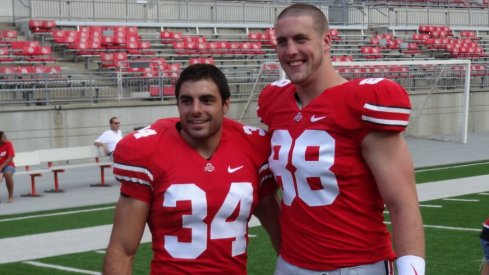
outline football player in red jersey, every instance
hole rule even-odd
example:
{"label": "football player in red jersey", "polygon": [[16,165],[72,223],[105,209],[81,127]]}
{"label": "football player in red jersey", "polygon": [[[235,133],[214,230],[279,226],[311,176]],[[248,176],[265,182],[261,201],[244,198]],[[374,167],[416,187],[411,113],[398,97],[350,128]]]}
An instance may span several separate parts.
{"label": "football player in red jersey", "polygon": [[[381,78],[362,79],[347,81],[337,73],[332,65],[330,51],[332,44],[326,17],[316,6],[305,4],[295,4],[283,10],[278,17],[275,26],[278,59],[288,78],[269,85],[261,93],[258,104],[258,115],[269,128],[272,146],[269,164],[277,182],[283,189],[281,208],[281,246],[275,274],[353,274],[366,275],[393,274],[393,261],[397,258],[397,270],[400,275],[424,275],[424,235],[421,215],[419,209],[411,157],[401,133],[407,127],[411,105],[406,91],[395,82]],[[389,211],[393,229],[393,245],[383,217],[384,203]]]}
{"label": "football player in red jersey", "polygon": [[229,108],[230,91],[224,74],[213,65],[198,64],[185,68],[176,84],[176,95],[180,118],[158,120],[150,126],[128,135],[119,142],[114,154],[114,175],[121,183],[121,196],[117,204],[113,228],[104,264],[104,274],[131,274],[133,259],[147,223],[152,234],[153,258],[151,264],[151,274],[246,274],[246,252],[248,240],[248,221],[254,212],[270,235],[274,248],[278,248],[280,235],[278,225],[279,206],[275,197],[276,189],[267,161],[270,151],[270,138],[264,130],[239,123],[223,117]]}

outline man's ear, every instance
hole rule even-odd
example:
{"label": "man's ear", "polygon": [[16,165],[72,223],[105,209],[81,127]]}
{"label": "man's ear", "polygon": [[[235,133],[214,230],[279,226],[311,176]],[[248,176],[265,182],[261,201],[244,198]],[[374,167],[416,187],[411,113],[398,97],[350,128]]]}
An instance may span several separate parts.
{"label": "man's ear", "polygon": [[223,104],[223,113],[226,114],[228,112],[230,104],[230,100],[229,98],[225,100]]}
{"label": "man's ear", "polygon": [[325,32],[322,37],[323,47],[324,52],[330,51],[331,49],[332,42],[330,33],[329,32]]}

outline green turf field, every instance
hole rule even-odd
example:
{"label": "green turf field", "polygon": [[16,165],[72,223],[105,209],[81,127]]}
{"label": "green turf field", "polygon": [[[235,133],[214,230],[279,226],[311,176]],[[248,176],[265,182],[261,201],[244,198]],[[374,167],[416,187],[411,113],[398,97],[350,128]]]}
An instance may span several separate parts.
{"label": "green turf field", "polygon": [[[489,193],[471,194],[453,198],[421,202],[421,210],[425,226],[427,253],[427,274],[441,275],[480,274],[478,270],[482,253],[479,246],[478,234],[481,228],[481,224],[488,214],[489,204]],[[114,210],[113,205],[102,205],[96,206],[16,215],[0,216],[0,239],[71,229],[111,224]],[[91,251],[82,253],[71,254],[54,257],[0,265],[0,274],[34,274],[38,275],[75,274],[99,274],[104,256],[103,251]],[[276,257],[269,243],[267,236],[261,227],[250,228],[249,260],[248,265],[249,274],[272,274]],[[416,173],[418,182],[427,182],[444,179],[455,178],[484,174],[489,174],[489,163],[474,163],[469,165],[427,169]],[[134,267],[134,274],[148,274],[151,249],[149,244],[142,244],[138,252]],[[60,267],[73,269],[71,271],[56,270]],[[34,265],[44,264],[43,268]],[[390,218],[386,213],[386,222]]]}

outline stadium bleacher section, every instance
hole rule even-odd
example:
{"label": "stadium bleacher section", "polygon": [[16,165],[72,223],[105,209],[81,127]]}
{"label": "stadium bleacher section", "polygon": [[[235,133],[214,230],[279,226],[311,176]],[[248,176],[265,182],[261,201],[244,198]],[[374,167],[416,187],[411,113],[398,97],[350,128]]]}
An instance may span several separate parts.
{"label": "stadium bleacher section", "polygon": [[[136,89],[140,89],[149,96],[168,94],[162,92],[164,87],[171,86],[180,69],[190,64],[201,62],[215,64],[226,72],[233,83],[246,83],[257,72],[263,62],[276,60],[275,47],[275,34],[271,24],[240,23],[236,24],[218,23],[205,24],[188,22],[184,24],[131,22],[110,21],[102,22],[80,21],[68,21],[62,18],[29,18],[26,22],[27,29],[23,28],[0,31],[0,78],[21,80],[43,78],[35,75],[47,75],[51,78],[65,74],[65,88],[86,86],[90,82],[91,94],[96,94],[93,89],[97,89],[95,82],[113,86],[114,93],[124,96],[136,95]],[[332,53],[334,62],[373,60],[423,60],[456,58],[471,59],[475,66],[472,75],[481,79],[482,84],[487,82],[487,51],[489,47],[489,29],[458,26],[454,27],[448,24],[423,24],[402,26],[396,23],[391,27],[392,20],[380,23],[359,24],[355,22],[335,24],[336,17],[332,15],[330,35],[333,42]],[[349,1],[353,4],[360,3],[365,7],[373,6],[377,9],[392,7],[416,8],[425,6],[446,9],[457,7],[462,11],[485,7],[486,1]],[[405,77],[405,68],[383,70],[384,68],[342,68],[338,69],[349,77],[369,76],[381,72],[390,77]],[[123,83],[98,81],[97,73],[121,74]],[[70,73],[86,74],[91,80],[72,81]],[[164,86],[155,94],[155,82]]]}

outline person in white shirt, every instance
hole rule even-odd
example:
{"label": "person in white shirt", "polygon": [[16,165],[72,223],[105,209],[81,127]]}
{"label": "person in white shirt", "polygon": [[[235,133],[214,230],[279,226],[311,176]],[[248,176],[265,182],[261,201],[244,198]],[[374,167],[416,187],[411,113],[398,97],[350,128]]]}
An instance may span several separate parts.
{"label": "person in white shirt", "polygon": [[105,155],[109,156],[111,155],[115,148],[117,143],[122,139],[122,133],[120,129],[120,120],[116,117],[112,117],[110,120],[110,129],[104,132],[95,140],[94,145],[103,149]]}

